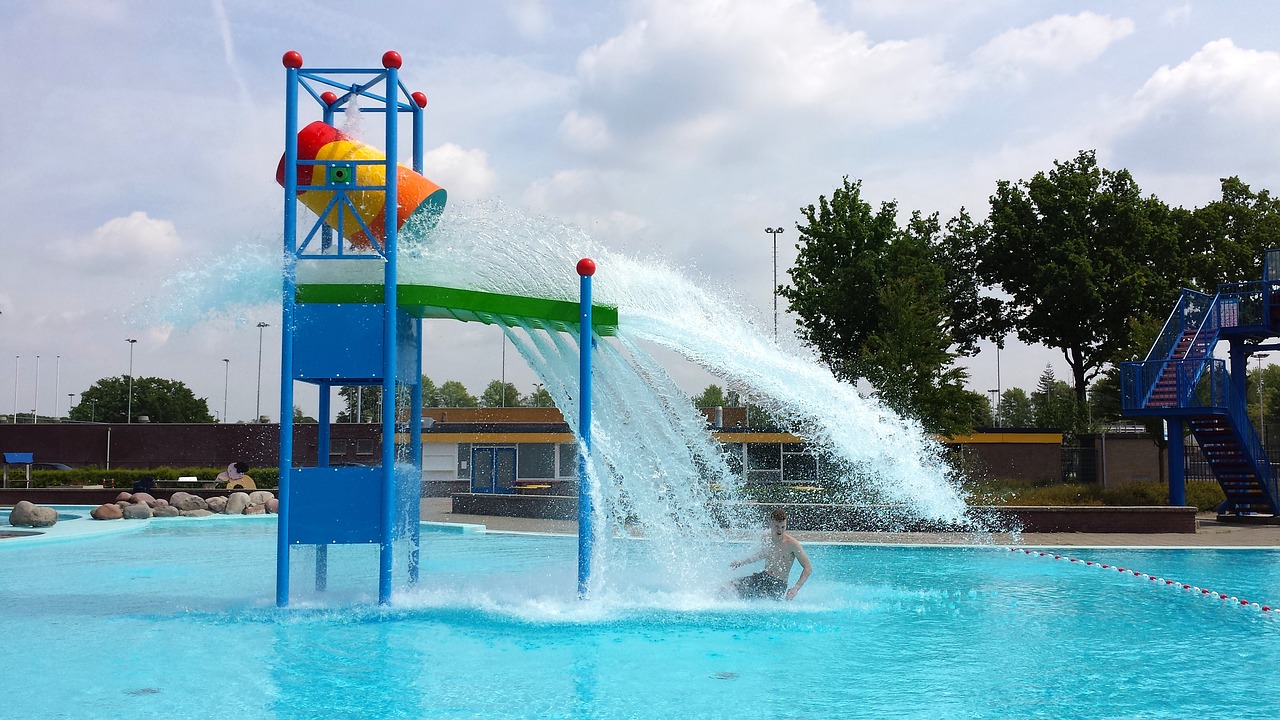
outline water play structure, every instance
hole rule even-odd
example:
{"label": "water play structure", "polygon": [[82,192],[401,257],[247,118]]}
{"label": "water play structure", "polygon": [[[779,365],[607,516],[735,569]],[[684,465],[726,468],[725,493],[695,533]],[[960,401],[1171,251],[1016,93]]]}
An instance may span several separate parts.
{"label": "water play structure", "polygon": [[[1280,344],[1267,342],[1280,334],[1280,249],[1271,249],[1265,255],[1262,280],[1219,285],[1214,295],[1184,289],[1145,361],[1121,363],[1122,408],[1126,415],[1163,418],[1167,424],[1170,505],[1185,504],[1185,431],[1193,436],[1226,497],[1218,513],[1228,517],[1267,515],[1280,517],[1280,495],[1276,474],[1260,437],[1246,412],[1247,363],[1254,353],[1280,349]],[[1213,357],[1219,342],[1229,343],[1229,361]]]}
{"label": "water play structure", "polygon": [[[314,548],[316,588],[327,585],[330,545],[377,544],[379,548],[379,603],[390,602],[397,541],[405,545],[402,555],[408,583],[416,583],[419,565],[419,507],[421,470],[423,318],[442,317],[574,333],[580,346],[579,427],[579,593],[587,593],[595,523],[586,485],[589,481],[592,337],[617,325],[617,309],[591,307],[591,280],[596,265],[589,259],[580,259],[575,269],[581,280],[580,303],[401,282],[397,266],[402,230],[410,227],[418,240],[435,225],[446,203],[446,191],[423,176],[423,112],[428,100],[421,92],[409,92],[400,81],[401,55],[388,50],[379,69],[304,69],[301,54],[291,50],[282,57],[287,76],[285,150],[276,174],[284,190],[284,245],[280,457],[280,516],[277,547],[277,605],[289,603],[291,554],[297,545]],[[373,467],[328,467],[331,386],[380,386],[383,392],[380,463]],[[316,468],[292,466],[294,381],[318,385],[320,425]],[[385,155],[332,126],[338,112],[382,113],[385,120]],[[397,164],[400,114],[411,116],[413,168]],[[300,95],[316,100],[323,117],[298,131]],[[297,207],[300,201],[317,217],[300,239]],[[308,271],[323,263],[322,279],[306,279]],[[381,264],[381,273],[366,273],[355,265]],[[408,440],[397,453],[397,436]]]}

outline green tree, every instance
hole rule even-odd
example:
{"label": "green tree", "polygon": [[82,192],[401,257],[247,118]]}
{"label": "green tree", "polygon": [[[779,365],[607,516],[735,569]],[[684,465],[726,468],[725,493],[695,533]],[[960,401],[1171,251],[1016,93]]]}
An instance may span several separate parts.
{"label": "green tree", "polygon": [[727,406],[727,402],[725,394],[722,388],[715,384],[710,384],[697,396],[692,399],[694,406],[701,408],[708,407]]}
{"label": "green tree", "polygon": [[[144,416],[154,423],[213,423],[214,419],[204,398],[197,398],[185,384],[179,381],[153,377],[134,377],[132,385],[133,396],[131,406],[133,422]],[[100,379],[80,395],[79,403],[67,414],[71,420],[119,423],[126,422],[129,383],[127,375]]]}
{"label": "green tree", "polygon": [[313,424],[318,423],[316,419],[305,414],[300,407],[295,405],[293,413],[293,422],[296,424]]}
{"label": "green tree", "polygon": [[339,412],[336,422],[341,423],[357,422],[362,423],[376,423],[381,422],[381,407],[382,385],[366,385],[364,386],[344,386],[340,388],[339,394],[344,403],[345,409]]}
{"label": "green tree", "polygon": [[1191,212],[1179,215],[1187,259],[1186,264],[1187,285],[1212,294],[1220,283],[1262,279],[1262,261],[1265,251],[1276,246],[1280,236],[1280,199],[1275,198],[1266,190],[1255,193],[1235,175],[1221,181],[1221,198]]}
{"label": "green tree", "polygon": [[927,430],[952,434],[969,431],[983,404],[981,396],[970,397],[963,385],[968,373],[954,365],[951,302],[962,302],[967,295],[950,287],[974,276],[969,261],[962,257],[947,259],[948,244],[936,215],[913,213],[904,228],[898,228],[896,203],[884,202],[877,210],[861,199],[861,185],[845,178],[829,202],[826,197],[801,210],[806,222],[799,226],[798,257],[790,273],[793,286],[777,288],[800,318],[800,335],[842,381],[868,380],[882,401],[901,413],[917,417]]}
{"label": "green tree", "polygon": [[428,376],[424,375],[421,377],[423,402],[424,407],[439,407],[441,400],[440,389]]}
{"label": "green tree", "polygon": [[1173,212],[1156,198],[1144,198],[1127,170],[1113,171],[1098,167],[1094,151],[1084,151],[1071,161],[1054,163],[1054,169],[1022,182],[999,181],[990,202],[989,231],[978,253],[981,279],[1007,297],[1000,306],[1024,343],[1049,345],[1062,351],[1073,375],[1077,406],[1084,408],[1088,381],[1129,347],[1133,317],[1168,314],[1180,277],[1160,265],[1165,259],[1178,257],[1179,237]]}
{"label": "green tree", "polygon": [[513,383],[504,383],[498,380],[494,380],[489,383],[482,395],[479,402],[481,407],[491,408],[500,407],[518,407],[522,405],[522,397]]}
{"label": "green tree", "polygon": [[528,396],[525,400],[526,405],[530,407],[555,407],[554,399],[541,383],[538,383],[534,392]]}
{"label": "green tree", "polygon": [[1034,413],[1030,398],[1023,388],[1011,388],[1001,393],[997,417],[998,427],[1007,428],[1030,428],[1035,426]]}
{"label": "green tree", "polygon": [[1076,393],[1066,382],[1057,380],[1051,367],[1046,366],[1039,379],[1036,390],[1030,396],[1031,405],[1035,427],[1060,429],[1070,432],[1079,431],[1080,406],[1076,404]]}
{"label": "green tree", "polygon": [[1102,373],[1096,381],[1090,386],[1088,395],[1091,423],[1094,429],[1117,422],[1122,418],[1119,367],[1113,366]]}
{"label": "green tree", "polygon": [[471,395],[465,386],[461,382],[454,380],[449,380],[440,385],[438,393],[439,403],[437,407],[460,408],[479,407],[479,402],[475,396]]}

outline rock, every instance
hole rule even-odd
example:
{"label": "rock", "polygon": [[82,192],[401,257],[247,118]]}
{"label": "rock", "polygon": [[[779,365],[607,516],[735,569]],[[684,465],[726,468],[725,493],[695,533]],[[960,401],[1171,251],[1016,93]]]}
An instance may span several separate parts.
{"label": "rock", "polygon": [[169,502],[164,499],[157,498],[153,503],[149,503],[153,509],[156,508],[169,506]]}
{"label": "rock", "polygon": [[250,502],[252,504],[266,504],[268,500],[274,498],[274,494],[269,491],[263,490],[258,490],[249,494]]}
{"label": "rock", "polygon": [[132,493],[132,502],[140,504],[144,503],[152,507],[156,501],[155,497],[148,493],[143,492]]}
{"label": "rock", "polygon": [[130,504],[122,509],[124,519],[147,519],[152,517],[152,512],[150,507],[143,502],[138,504]]}
{"label": "rock", "polygon": [[247,506],[243,511],[243,515],[251,515],[266,514],[266,509],[265,504],[255,503]]}
{"label": "rock", "polygon": [[51,508],[41,507],[24,500],[17,503],[11,511],[9,519],[10,524],[14,526],[37,527],[48,527],[54,525],[58,518],[57,512]]}
{"label": "rock", "polygon": [[224,496],[214,496],[207,499],[203,508],[201,509],[206,509],[212,513],[219,514],[225,510],[227,502],[227,498]]}
{"label": "rock", "polygon": [[172,494],[168,503],[181,511],[194,510],[200,509],[201,510],[209,509],[209,505],[204,498],[181,491]]}
{"label": "rock", "polygon": [[92,510],[90,514],[93,519],[100,520],[113,520],[123,518],[123,512],[120,506],[114,503],[106,503]]}
{"label": "rock", "polygon": [[133,497],[131,493],[127,492],[122,492],[117,495],[116,502],[131,502]]}
{"label": "rock", "polygon": [[223,511],[224,514],[242,514],[244,510],[250,503],[250,499],[248,494],[244,492],[234,492],[227,499],[226,506]]}
{"label": "rock", "polygon": [[181,511],[175,507],[167,504],[153,508],[152,513],[152,517],[175,517],[180,516]]}
{"label": "rock", "polygon": [[181,515],[185,517],[208,517],[214,515],[208,509],[195,509],[193,510],[185,510],[181,511]]}
{"label": "rock", "polygon": [[273,497],[267,501],[265,505],[266,511],[271,514],[277,514],[279,509],[279,500]]}
{"label": "rock", "polygon": [[117,501],[115,504],[123,510],[125,508],[134,504],[128,501]]}

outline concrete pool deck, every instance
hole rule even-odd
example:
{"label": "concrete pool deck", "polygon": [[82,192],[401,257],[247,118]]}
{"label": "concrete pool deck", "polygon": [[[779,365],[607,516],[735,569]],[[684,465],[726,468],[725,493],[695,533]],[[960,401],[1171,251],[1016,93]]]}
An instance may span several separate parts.
{"label": "concrete pool deck", "polygon": [[[1226,523],[1219,521],[1213,513],[1202,513],[1197,516],[1197,533],[1022,533],[1015,542],[1020,545],[1064,547],[1202,547],[1280,548],[1280,525]],[[1015,543],[1013,538],[1005,534],[990,535],[959,533],[810,532],[798,531],[793,534],[803,542],[823,542],[865,544],[951,545],[989,544],[1002,545]],[[452,513],[450,498],[424,498],[421,505],[422,521],[474,524],[495,531],[577,534],[577,522],[565,520],[550,520]]]}

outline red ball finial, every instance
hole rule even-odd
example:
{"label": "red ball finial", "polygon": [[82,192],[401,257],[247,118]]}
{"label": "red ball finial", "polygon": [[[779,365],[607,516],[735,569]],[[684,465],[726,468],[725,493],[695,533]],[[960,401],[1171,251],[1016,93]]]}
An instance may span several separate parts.
{"label": "red ball finial", "polygon": [[382,64],[384,68],[394,68],[399,69],[402,65],[402,58],[400,54],[393,50],[391,50],[384,53],[382,57]]}
{"label": "red ball finial", "polygon": [[328,91],[324,91],[320,96],[321,100],[327,105],[332,105],[338,100],[337,96],[334,92]]}
{"label": "red ball finial", "polygon": [[583,258],[577,262],[576,269],[578,274],[583,277],[589,277],[595,274],[596,268],[596,263],[591,258]]}
{"label": "red ball finial", "polygon": [[419,91],[411,94],[411,97],[420,108],[425,108],[428,101],[427,96]]}
{"label": "red ball finial", "polygon": [[283,55],[282,62],[285,67],[295,69],[301,68],[303,64],[303,60],[302,56],[298,51],[290,50]]}

